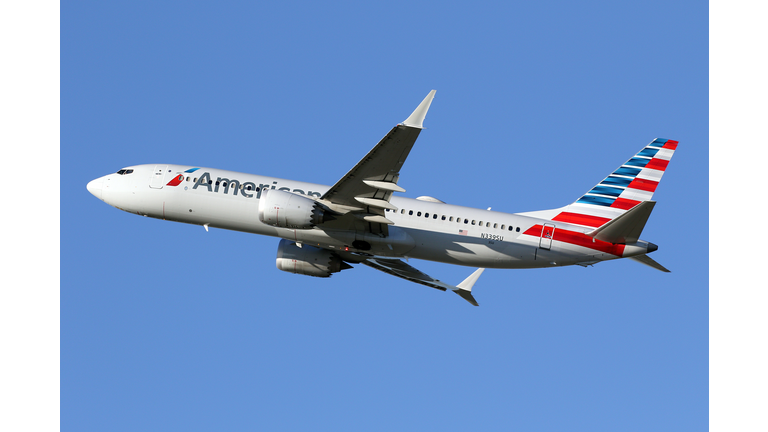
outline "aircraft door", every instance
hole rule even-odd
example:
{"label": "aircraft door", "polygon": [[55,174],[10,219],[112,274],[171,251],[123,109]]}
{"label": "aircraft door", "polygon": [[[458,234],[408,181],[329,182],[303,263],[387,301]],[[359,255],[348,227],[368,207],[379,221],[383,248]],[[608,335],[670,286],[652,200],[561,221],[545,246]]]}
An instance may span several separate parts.
{"label": "aircraft door", "polygon": [[552,241],[554,236],[555,226],[552,224],[544,224],[542,228],[539,247],[542,249],[549,250],[551,249]]}
{"label": "aircraft door", "polygon": [[150,181],[150,188],[154,188],[159,189],[163,187],[165,183],[164,178],[165,180],[165,175],[167,171],[167,165],[156,165],[152,174]]}

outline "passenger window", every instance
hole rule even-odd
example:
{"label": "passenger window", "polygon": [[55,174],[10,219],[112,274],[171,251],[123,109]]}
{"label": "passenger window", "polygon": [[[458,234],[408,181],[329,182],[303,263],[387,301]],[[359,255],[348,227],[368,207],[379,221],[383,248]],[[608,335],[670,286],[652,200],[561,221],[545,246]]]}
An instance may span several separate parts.
{"label": "passenger window", "polygon": [[520,232],[520,227],[517,227],[516,230],[516,232]]}
{"label": "passenger window", "polygon": [[417,216],[421,216],[421,212],[419,210],[417,213]]}
{"label": "passenger window", "polygon": [[468,224],[469,220],[468,219],[464,219],[464,224]]}
{"label": "passenger window", "polygon": [[446,220],[446,216],[444,215],[442,215],[441,218],[441,220],[445,221]]}
{"label": "passenger window", "polygon": [[409,215],[413,215],[413,210],[409,210]]}
{"label": "passenger window", "polygon": [[437,214],[433,214],[433,219],[437,219]]}
{"label": "passenger window", "polygon": [[471,224],[474,225],[475,225],[475,220],[472,220]]}
{"label": "passenger window", "polygon": [[494,223],[493,228],[496,229],[497,227],[497,223]]}
{"label": "passenger window", "polygon": [[513,230],[513,227],[511,226],[509,226],[508,230],[511,231]]}
{"label": "passenger window", "polygon": [[405,212],[405,210],[403,209],[401,209],[401,214],[404,214]]}
{"label": "passenger window", "polygon": [[449,216],[449,221],[452,222],[453,222],[454,218],[452,215],[450,218]]}
{"label": "passenger window", "polygon": [[505,224],[502,224],[501,227],[502,230],[506,229],[505,228]]}
{"label": "passenger window", "polygon": [[425,217],[428,218],[429,218],[429,213],[425,213]]}

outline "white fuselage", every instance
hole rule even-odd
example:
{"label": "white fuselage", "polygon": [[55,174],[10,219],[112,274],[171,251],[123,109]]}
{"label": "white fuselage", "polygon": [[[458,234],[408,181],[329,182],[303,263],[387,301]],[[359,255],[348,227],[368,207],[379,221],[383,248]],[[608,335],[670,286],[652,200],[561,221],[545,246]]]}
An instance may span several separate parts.
{"label": "white fuselage", "polygon": [[[158,164],[132,166],[129,174],[110,174],[88,183],[89,191],[107,203],[122,210],[144,216],[179,222],[277,237],[336,251],[345,257],[354,252],[387,257],[407,257],[467,266],[491,268],[536,268],[578,264],[587,265],[601,261],[648,253],[648,243],[641,241],[631,245],[615,245],[586,237],[589,227],[542,219],[521,214],[510,214],[403,197],[392,197],[391,202],[397,209],[386,211],[386,218],[394,222],[389,228],[389,236],[383,237],[344,230],[277,228],[260,222],[258,213],[261,191],[265,188],[288,191],[317,199],[328,190],[329,186],[208,168],[196,168],[188,166]],[[370,250],[356,251],[351,244],[356,240],[364,240],[373,246]]]}

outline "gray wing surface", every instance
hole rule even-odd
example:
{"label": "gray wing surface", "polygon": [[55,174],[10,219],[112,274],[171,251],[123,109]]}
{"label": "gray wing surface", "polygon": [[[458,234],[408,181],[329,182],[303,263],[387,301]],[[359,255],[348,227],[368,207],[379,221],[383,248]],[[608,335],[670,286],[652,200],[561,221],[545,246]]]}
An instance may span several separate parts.
{"label": "gray wing surface", "polygon": [[[432,90],[407,120],[397,125],[346,174],[321,197],[319,201],[331,204],[336,209],[343,209],[345,214],[357,220],[354,229],[387,235],[387,226],[393,223],[385,217],[385,209],[397,210],[390,202],[393,192],[404,192],[405,190],[397,185],[401,169],[423,127],[423,122],[436,90]],[[349,219],[347,223],[355,222]]]}

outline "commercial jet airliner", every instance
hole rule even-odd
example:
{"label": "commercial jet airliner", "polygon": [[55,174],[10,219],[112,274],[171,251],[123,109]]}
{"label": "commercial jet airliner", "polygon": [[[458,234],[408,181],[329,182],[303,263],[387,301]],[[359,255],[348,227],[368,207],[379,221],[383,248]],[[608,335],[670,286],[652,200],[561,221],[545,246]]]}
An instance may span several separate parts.
{"label": "commercial jet airliner", "polygon": [[[470,291],[485,268],[509,269],[554,267],[572,265],[589,266],[607,260],[630,258],[664,272],[669,271],[646,254],[658,249],[656,245],[639,238],[655,204],[651,198],[679,142],[671,140],[655,139],[573,203],[557,209],[512,214],[453,205],[428,196],[412,199],[394,195],[406,191],[398,184],[403,165],[423,127],[423,123],[435,93],[433,89],[407,119],[394,127],[347,173],[331,186],[202,167],[165,164],[146,164],[126,167],[87,183],[87,190],[101,200],[121,210],[147,217],[244,232],[279,237],[276,264],[278,269],[292,273],[326,278],[355,264],[362,264],[406,280],[444,291],[453,291],[473,305],[479,305]],[[445,283],[421,272],[402,259],[420,259],[479,268],[457,286]]]}

